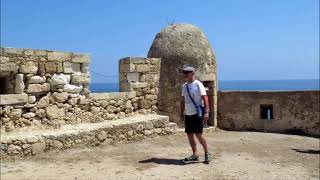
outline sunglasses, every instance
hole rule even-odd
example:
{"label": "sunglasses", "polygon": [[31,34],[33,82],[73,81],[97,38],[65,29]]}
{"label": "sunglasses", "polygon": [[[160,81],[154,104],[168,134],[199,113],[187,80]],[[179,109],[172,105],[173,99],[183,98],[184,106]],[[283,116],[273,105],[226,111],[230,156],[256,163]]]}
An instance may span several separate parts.
{"label": "sunglasses", "polygon": [[191,71],[183,71],[183,74],[186,75],[190,73],[194,74],[193,73],[195,72]]}

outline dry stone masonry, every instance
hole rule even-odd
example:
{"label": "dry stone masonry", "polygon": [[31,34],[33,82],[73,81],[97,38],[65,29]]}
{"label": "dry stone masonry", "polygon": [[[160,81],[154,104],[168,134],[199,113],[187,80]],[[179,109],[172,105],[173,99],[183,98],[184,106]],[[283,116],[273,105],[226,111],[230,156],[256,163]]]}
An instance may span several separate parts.
{"label": "dry stone masonry", "polygon": [[[120,89],[124,92],[104,93],[90,93],[89,89],[90,79],[89,67],[90,59],[88,54],[60,52],[41,50],[6,48],[1,48],[0,75],[0,118],[2,138],[1,141],[1,151],[3,156],[23,156],[33,154],[38,151],[48,150],[57,144],[63,144],[62,147],[69,147],[68,143],[73,144],[68,136],[61,131],[65,126],[77,127],[78,124],[89,123],[88,127],[94,126],[98,129],[90,131],[100,142],[102,136],[107,135],[118,141],[118,136],[131,136],[123,138],[129,140],[134,139],[137,132],[142,138],[157,134],[162,135],[174,132],[175,124],[169,123],[168,118],[161,118],[155,115],[157,111],[159,78],[160,74],[160,59],[156,58],[134,58],[132,57],[124,58],[119,61],[120,81]],[[159,123],[165,123],[159,127],[147,125],[155,118],[141,116],[136,124],[137,126],[147,120],[146,128],[143,124],[141,131],[130,131],[125,134],[112,134],[113,130],[104,132],[99,130],[101,126],[97,126],[91,124],[109,125],[115,122],[111,120],[121,119],[122,122],[128,122],[123,119],[138,116],[136,115],[152,114],[159,119]],[[52,137],[42,134],[49,131],[54,134],[57,132],[62,133],[62,136],[67,138],[60,141],[45,141]],[[31,141],[22,139],[28,135],[24,133],[29,131],[38,133],[36,139]],[[96,144],[96,142],[85,140],[80,140],[86,144]],[[125,129],[124,125],[117,127],[121,133]],[[18,137],[12,135],[21,133]],[[53,136],[59,139],[60,136]],[[78,138],[83,138],[81,134]],[[83,132],[80,129],[78,133]]]}
{"label": "dry stone masonry", "polygon": [[[175,132],[176,124],[183,126],[180,116],[181,87],[184,82],[180,70],[183,66],[190,65],[196,67],[198,79],[204,83],[207,91],[211,111],[209,119],[209,125],[217,126],[217,116],[220,123],[219,127],[234,130],[253,130],[279,132],[290,130],[299,131],[309,135],[319,136],[319,99],[320,91],[296,92],[219,92],[220,97],[217,105],[217,68],[215,56],[208,40],[200,29],[190,24],[172,24],[160,31],[156,36],[146,58],[134,57],[128,57],[119,60],[119,84],[121,92],[103,93],[89,93],[90,77],[89,67],[90,58],[88,54],[42,50],[7,48],[0,48],[0,123],[1,141],[0,148],[1,158],[14,157],[22,157],[53,149],[62,149],[86,145],[93,146],[118,142],[124,142],[137,140],[158,135],[167,135]],[[265,118],[266,112],[271,117]]]}
{"label": "dry stone masonry", "polygon": [[184,125],[180,118],[182,112],[180,112],[181,91],[181,87],[184,82],[184,78],[181,74],[180,69],[185,66],[190,65],[196,68],[198,79],[203,82],[207,89],[207,93],[209,97],[210,108],[211,110],[209,121],[211,125],[217,125],[217,87],[216,64],[216,59],[210,44],[202,31],[198,28],[189,24],[173,24],[161,30],[156,36],[148,53],[148,58],[161,58],[161,65],[159,91],[159,113],[170,116],[170,120],[177,123],[181,126]]}
{"label": "dry stone masonry", "polygon": [[[313,91],[219,91],[218,109],[219,127],[220,128],[232,130],[242,130],[246,131],[251,130],[269,132],[277,132],[299,134],[320,137],[320,90],[315,90]],[[261,117],[262,112],[262,108],[267,106],[271,107],[270,111],[272,115],[269,119]]]}
{"label": "dry stone masonry", "polygon": [[12,131],[17,128],[21,128],[26,126],[39,125],[51,126],[60,125],[66,123],[74,123],[70,118],[74,112],[79,112],[77,106],[79,99],[86,99],[90,93],[88,88],[90,81],[90,75],[88,69],[90,59],[88,54],[72,53],[27,49],[1,48],[0,74],[1,88],[0,102],[1,128],[1,132],[7,131]]}
{"label": "dry stone masonry", "polygon": [[85,123],[74,125],[70,125],[64,126],[59,129],[51,129],[22,132],[18,132],[9,136],[6,135],[1,138],[1,158],[16,157],[22,157],[41,153],[44,151],[55,149],[65,149],[74,147],[89,146],[96,146],[102,144],[112,144],[116,142],[127,142],[140,140],[149,137],[153,137],[159,135],[166,135],[174,132],[176,125],[175,123],[170,123],[168,116],[154,115],[140,115],[124,118],[118,121],[106,121],[98,123]]}
{"label": "dry stone masonry", "polygon": [[139,104],[134,104],[135,108],[137,106],[143,110],[150,111],[157,111],[158,88],[159,84],[160,70],[160,66],[161,60],[158,58],[139,58],[129,57],[120,60],[119,66],[120,78],[119,77],[120,90],[125,92],[132,91],[137,93],[135,94],[139,97],[137,103]]}

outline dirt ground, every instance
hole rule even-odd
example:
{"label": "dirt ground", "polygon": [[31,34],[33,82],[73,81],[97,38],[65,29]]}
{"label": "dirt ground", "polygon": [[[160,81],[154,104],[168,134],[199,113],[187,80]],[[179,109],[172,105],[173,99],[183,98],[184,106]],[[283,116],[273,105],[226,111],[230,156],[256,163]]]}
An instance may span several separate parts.
{"label": "dirt ground", "polygon": [[[92,148],[80,148],[61,151],[52,151],[47,153],[34,156],[24,160],[8,161],[1,162],[1,180],[28,179],[37,179],[41,180],[52,179],[58,180],[69,179],[126,179],[130,180],[141,179],[190,179],[194,180],[201,179],[288,179],[319,179],[319,139],[308,137],[289,135],[252,132],[232,132],[219,130],[218,132],[212,133],[206,133],[211,150],[214,154],[214,160],[208,165],[201,162],[190,164],[186,164],[182,163],[181,159],[188,155],[190,151],[188,143],[184,133],[180,133],[170,136],[164,136],[133,143],[101,146]],[[202,147],[198,146],[199,152],[203,161]]]}

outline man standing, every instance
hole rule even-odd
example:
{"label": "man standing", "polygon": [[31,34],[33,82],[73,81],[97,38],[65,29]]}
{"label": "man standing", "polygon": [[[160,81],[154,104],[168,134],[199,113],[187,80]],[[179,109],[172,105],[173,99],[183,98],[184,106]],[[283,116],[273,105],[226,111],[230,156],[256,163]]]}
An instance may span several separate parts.
{"label": "man standing", "polygon": [[197,153],[197,147],[195,137],[196,136],[200,143],[203,147],[205,154],[205,158],[204,162],[209,163],[211,159],[211,155],[208,151],[208,147],[207,142],[205,138],[202,134],[203,130],[203,125],[206,124],[209,118],[209,106],[208,99],[204,85],[199,81],[195,79],[195,70],[193,67],[187,66],[182,71],[184,75],[186,82],[182,87],[182,97],[183,95],[181,106],[182,117],[185,121],[185,131],[188,137],[189,143],[193,152],[193,154],[189,157],[185,158],[185,161],[198,161],[199,157]]}

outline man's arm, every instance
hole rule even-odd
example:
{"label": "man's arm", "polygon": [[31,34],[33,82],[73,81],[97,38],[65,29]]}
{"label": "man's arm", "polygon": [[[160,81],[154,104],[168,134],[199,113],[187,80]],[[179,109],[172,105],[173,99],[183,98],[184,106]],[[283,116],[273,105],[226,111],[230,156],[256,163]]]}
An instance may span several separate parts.
{"label": "man's arm", "polygon": [[182,122],[184,119],[184,115],[185,105],[185,101],[183,95],[181,98],[180,104],[181,102],[180,106],[181,108],[180,114]]}
{"label": "man's arm", "polygon": [[204,103],[205,112],[204,115],[204,119],[203,119],[206,123],[208,121],[209,117],[209,110],[210,112],[208,97],[207,95],[202,95],[202,99]]}

